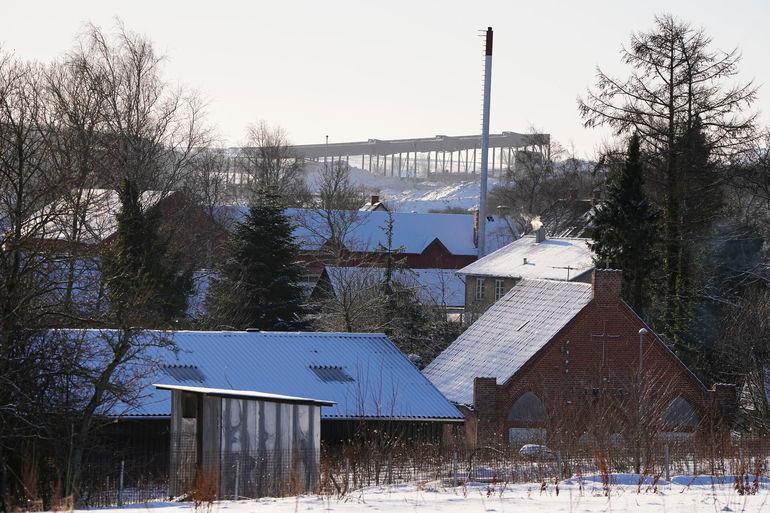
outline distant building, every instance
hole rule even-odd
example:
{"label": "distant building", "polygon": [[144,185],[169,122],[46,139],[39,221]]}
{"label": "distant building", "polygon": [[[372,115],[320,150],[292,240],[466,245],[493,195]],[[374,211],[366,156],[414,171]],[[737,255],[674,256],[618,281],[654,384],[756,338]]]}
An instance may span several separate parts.
{"label": "distant building", "polygon": [[[473,214],[455,214],[392,212],[380,210],[333,210],[292,208],[285,210],[295,227],[293,234],[300,248],[301,258],[307,265],[309,273],[317,279],[325,265],[355,266],[359,265],[382,266],[389,245],[386,228],[388,223],[392,219],[392,238],[389,249],[397,253],[403,267],[414,269],[458,269],[478,259],[477,234],[477,220]],[[505,245],[514,240],[516,235],[506,217],[489,215],[487,227],[487,248],[492,251]],[[245,206],[226,206],[219,209],[227,227],[242,218],[246,211]]]}
{"label": "distant building", "polygon": [[[709,392],[698,379],[620,297],[621,272],[596,270],[591,283],[522,278],[425,369],[424,373],[446,396],[463,410],[466,416],[466,436],[470,444],[521,444],[529,442],[546,442],[554,436],[580,437],[630,433],[640,426],[649,432],[675,438],[690,437],[701,428],[710,428],[712,406],[725,398],[723,387]],[[644,405],[644,417],[638,407],[640,400]]]}
{"label": "distant building", "polygon": [[390,211],[384,203],[380,201],[380,197],[377,195],[372,195],[369,201],[365,204],[358,210],[365,211],[386,211],[384,212]]}
{"label": "distant building", "polygon": [[524,236],[505,246],[464,267],[457,272],[465,281],[465,306],[470,318],[483,312],[496,301],[503,297],[518,281],[524,279],[545,279],[567,281],[590,281],[590,272],[593,268],[592,254],[588,246],[590,240],[578,238],[546,238],[544,227],[540,227],[533,235]]}

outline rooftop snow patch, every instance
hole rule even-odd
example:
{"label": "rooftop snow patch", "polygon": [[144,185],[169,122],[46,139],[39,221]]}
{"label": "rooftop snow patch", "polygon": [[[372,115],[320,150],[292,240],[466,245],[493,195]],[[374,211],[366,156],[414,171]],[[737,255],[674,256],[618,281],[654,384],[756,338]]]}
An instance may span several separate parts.
{"label": "rooftop snow patch", "polygon": [[590,239],[568,238],[547,238],[538,244],[534,236],[525,236],[478,260],[459,270],[458,273],[464,275],[536,279],[570,280],[593,269],[592,253],[588,246]]}
{"label": "rooftop snow patch", "polygon": [[494,377],[501,383],[507,381],[589,303],[593,296],[591,284],[548,280],[533,280],[523,279],[491,307],[432,362],[422,371],[446,397],[457,404],[473,404],[473,382],[476,377]]}

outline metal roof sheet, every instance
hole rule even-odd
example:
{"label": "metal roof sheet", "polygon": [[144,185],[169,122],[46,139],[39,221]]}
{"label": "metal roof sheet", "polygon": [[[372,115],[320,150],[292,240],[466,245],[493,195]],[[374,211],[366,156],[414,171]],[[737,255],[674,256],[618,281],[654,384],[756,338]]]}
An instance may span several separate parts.
{"label": "metal roof sheet", "polygon": [[[153,388],[152,383],[236,390],[251,390],[296,397],[317,397],[336,402],[334,406],[322,408],[322,419],[382,418],[410,420],[446,419],[459,421],[463,416],[384,334],[304,332],[146,331],[141,336],[167,337],[175,342],[176,350],[153,348],[155,359],[166,365],[194,365],[204,377],[204,382],[179,382],[161,368],[145,377],[145,394],[133,406],[120,405],[111,410],[113,415],[170,415],[169,393]],[[311,366],[335,366],[344,368],[354,381],[324,381],[312,370]],[[72,330],[71,333],[94,337],[109,336],[110,330]]]}
{"label": "metal roof sheet", "polygon": [[163,390],[188,392],[223,397],[245,398],[277,402],[300,403],[307,403],[322,406],[332,406],[336,403],[332,401],[327,401],[319,399],[273,394],[249,390],[238,390],[200,387],[176,385],[158,384],[152,384],[155,388]]}
{"label": "metal roof sheet", "polygon": [[575,278],[593,268],[592,253],[588,246],[590,239],[566,238],[547,238],[538,244],[533,236],[525,236],[472,263],[458,271],[459,274],[466,275],[518,278],[567,280]]}
{"label": "metal roof sheet", "polygon": [[471,404],[473,400],[473,382],[475,377],[495,377],[500,384],[511,377],[589,303],[593,296],[591,284],[547,280],[524,280],[519,282],[504,296],[494,304],[444,351],[424,369],[424,373],[448,399],[458,404]]}

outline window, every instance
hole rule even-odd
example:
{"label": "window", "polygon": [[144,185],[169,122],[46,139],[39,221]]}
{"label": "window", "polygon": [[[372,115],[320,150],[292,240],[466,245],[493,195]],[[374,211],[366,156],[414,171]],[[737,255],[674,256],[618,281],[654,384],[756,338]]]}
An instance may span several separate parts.
{"label": "window", "polygon": [[685,430],[697,427],[699,420],[698,416],[693,407],[685,398],[679,396],[671,401],[662,418],[666,427],[677,430],[683,429]]}
{"label": "window", "polygon": [[324,382],[351,382],[355,380],[346,372],[343,366],[331,366],[311,365],[310,368],[316,375],[319,378]]}
{"label": "window", "polygon": [[499,300],[504,294],[504,280],[500,279],[496,279],[495,282],[495,301]]}
{"label": "window", "polygon": [[532,392],[526,392],[514,403],[509,411],[508,420],[524,422],[543,422],[546,418],[544,405],[541,400]]}
{"label": "window", "polygon": [[478,301],[483,300],[485,296],[485,278],[476,278],[476,282],[475,299]]}

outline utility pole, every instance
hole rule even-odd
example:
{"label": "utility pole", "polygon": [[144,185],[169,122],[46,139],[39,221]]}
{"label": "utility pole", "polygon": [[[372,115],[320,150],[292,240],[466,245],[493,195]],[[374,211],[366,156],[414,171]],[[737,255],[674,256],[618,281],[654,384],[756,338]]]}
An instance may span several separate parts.
{"label": "utility pole", "polygon": [[479,210],[478,258],[482,258],[485,254],[486,230],[486,211],[488,168],[489,135],[490,115],[491,85],[493,34],[492,28],[488,27],[486,31],[485,42],[485,54],[484,77],[483,100],[482,135]]}

